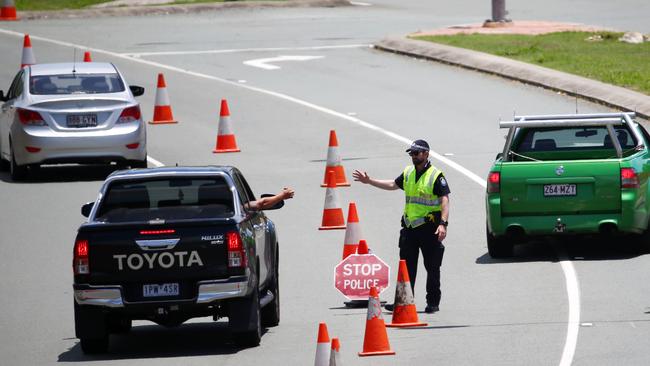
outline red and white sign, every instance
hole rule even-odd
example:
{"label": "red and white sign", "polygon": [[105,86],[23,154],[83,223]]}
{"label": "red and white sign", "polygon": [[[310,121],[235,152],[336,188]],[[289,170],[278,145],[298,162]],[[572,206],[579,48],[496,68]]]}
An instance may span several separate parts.
{"label": "red and white sign", "polygon": [[390,267],[378,257],[373,254],[366,254],[364,255],[354,254],[347,257],[336,266],[334,272],[334,286],[345,296],[351,300],[368,300],[370,288],[375,286],[380,294],[389,287]]}

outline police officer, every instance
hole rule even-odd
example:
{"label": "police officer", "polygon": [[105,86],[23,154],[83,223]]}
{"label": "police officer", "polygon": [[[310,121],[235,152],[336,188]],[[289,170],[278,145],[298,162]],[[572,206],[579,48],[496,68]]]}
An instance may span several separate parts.
{"label": "police officer", "polygon": [[[406,201],[404,211],[401,222],[402,228],[400,232],[399,247],[400,258],[406,260],[412,289],[414,290],[419,254],[421,250],[427,272],[426,295],[427,305],[425,309],[426,313],[438,312],[441,295],[440,286],[440,268],[444,252],[444,246],[441,242],[446,238],[449,213],[449,196],[450,190],[442,172],[431,164],[428,158],[430,149],[428,143],[423,140],[415,140],[406,151],[411,157],[413,164],[406,167],[401,175],[394,180],[381,180],[370,178],[367,173],[357,170],[353,171],[353,177],[356,181],[386,190],[394,190],[401,189],[405,191]],[[393,310],[393,304],[388,304],[384,307],[388,310]]]}

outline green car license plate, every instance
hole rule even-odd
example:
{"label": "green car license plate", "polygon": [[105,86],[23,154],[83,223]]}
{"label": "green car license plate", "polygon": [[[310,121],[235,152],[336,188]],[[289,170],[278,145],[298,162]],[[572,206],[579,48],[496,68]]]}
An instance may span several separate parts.
{"label": "green car license plate", "polygon": [[545,197],[562,196],[576,196],[577,192],[577,188],[576,184],[548,184],[543,186],[543,192]]}

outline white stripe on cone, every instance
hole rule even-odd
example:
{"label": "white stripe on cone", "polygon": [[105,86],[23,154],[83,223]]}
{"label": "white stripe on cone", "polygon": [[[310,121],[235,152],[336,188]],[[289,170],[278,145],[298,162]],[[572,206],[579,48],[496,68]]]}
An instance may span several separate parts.
{"label": "white stripe on cone", "polygon": [[330,356],[329,352],[330,348],[330,343],[328,342],[326,343],[317,343],[316,355],[315,360],[315,366],[328,366],[329,364],[329,360]]}
{"label": "white stripe on cone", "polygon": [[224,136],[227,135],[233,135],[233,133],[230,122],[230,117],[228,116],[221,116],[219,120],[218,133],[218,135]]}
{"label": "white stripe on cone", "polygon": [[339,166],[342,165],[342,161],[340,155],[339,156],[338,146],[331,146],[328,148],[327,161],[326,165],[329,167]]}
{"label": "white stripe on cone", "polygon": [[338,204],[338,195],[335,188],[327,188],[326,191],[326,195],[325,200],[324,209],[337,209],[341,207]]}
{"label": "white stripe on cone", "polygon": [[26,65],[32,65],[36,64],[35,56],[32,47],[24,47],[22,53],[22,60],[21,64]]}
{"label": "white stripe on cone", "polygon": [[360,222],[348,222],[346,228],[345,236],[344,240],[344,244],[349,245],[357,245],[362,238]]}
{"label": "white stripe on cone", "polygon": [[155,106],[169,106],[170,104],[170,100],[167,91],[166,87],[161,87],[163,88],[157,88],[157,90],[155,100]]}

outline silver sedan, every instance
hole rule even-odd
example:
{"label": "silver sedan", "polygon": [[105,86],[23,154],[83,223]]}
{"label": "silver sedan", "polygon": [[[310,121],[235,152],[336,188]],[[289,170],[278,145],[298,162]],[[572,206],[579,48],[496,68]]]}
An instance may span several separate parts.
{"label": "silver sedan", "polygon": [[22,68],[15,77],[6,95],[0,89],[0,167],[9,169],[13,180],[25,179],[29,167],[37,167],[43,164],[82,163],[116,163],[123,166],[147,167],[146,129],[142,119],[139,103],[133,98],[143,94],[144,88],[136,86],[128,86],[121,74],[113,64],[107,63],[77,63],[36,64]]}

